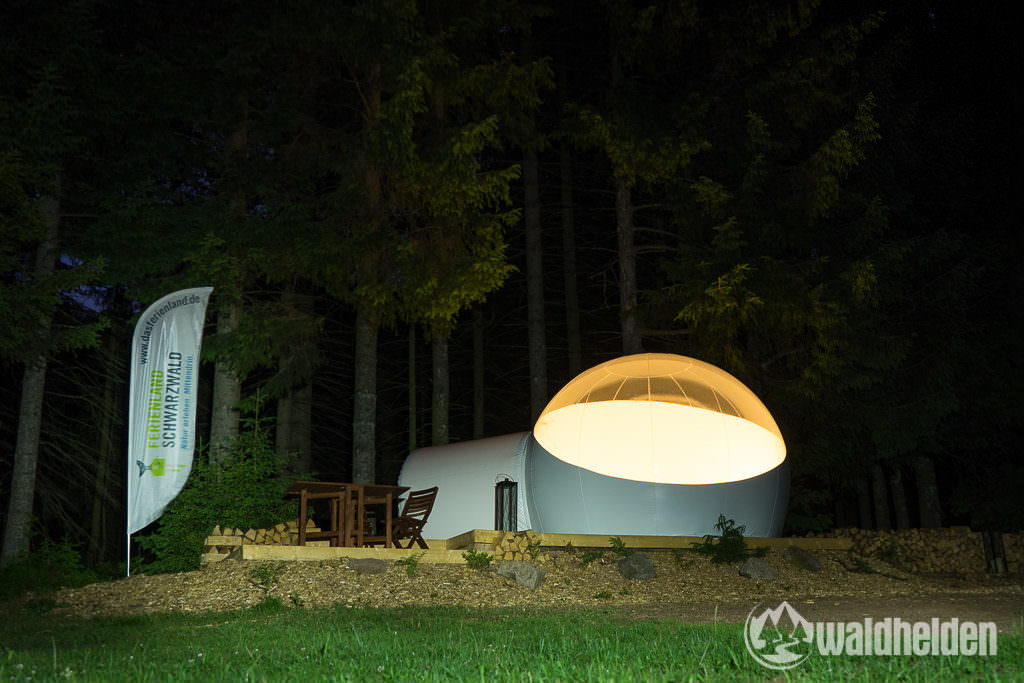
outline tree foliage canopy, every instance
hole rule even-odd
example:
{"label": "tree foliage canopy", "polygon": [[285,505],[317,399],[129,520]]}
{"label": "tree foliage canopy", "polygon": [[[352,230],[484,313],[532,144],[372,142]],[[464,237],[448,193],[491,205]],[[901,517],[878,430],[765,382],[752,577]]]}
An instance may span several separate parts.
{"label": "tree foliage canopy", "polygon": [[[44,344],[60,370],[48,395],[54,407],[43,449],[75,441],[73,473],[109,455],[117,420],[75,419],[72,396],[92,396],[91,417],[110,414],[118,392],[79,391],[97,376],[68,368],[116,368],[97,344],[123,345],[135,311],[169,290],[198,283],[215,286],[216,305],[241,311],[233,332],[205,335],[204,361],[230,364],[246,389],[284,402],[297,387],[308,388],[313,468],[343,479],[351,474],[355,322],[360,315],[380,326],[377,395],[378,472],[391,478],[406,454],[409,325],[451,342],[453,440],[469,435],[472,375],[485,384],[487,433],[528,430],[524,287],[522,148],[537,153],[544,262],[552,271],[570,263],[551,238],[562,220],[574,241],[584,367],[621,352],[616,200],[627,189],[635,246],[638,326],[646,349],[692,355],[723,366],[757,391],[781,423],[799,487],[813,492],[803,519],[827,519],[829,502],[852,499],[851,485],[878,465],[897,470],[923,456],[936,461],[948,515],[993,524],[1007,501],[985,497],[994,480],[1020,477],[1013,449],[1022,428],[1014,391],[1021,370],[1010,302],[1020,293],[1008,199],[1017,193],[1015,92],[1004,88],[1008,25],[995,9],[971,10],[955,3],[785,2],[558,3],[410,0],[346,3],[198,2],[147,8],[88,0],[74,3],[6,3],[0,14],[7,36],[0,53],[0,274],[0,475],[9,482],[21,365],[42,347],[34,325],[43,316],[56,321]],[[42,505],[40,527],[53,532],[75,507],[97,509],[92,531],[119,518],[115,497],[50,473],[56,503]],[[551,382],[569,380],[570,333],[559,315],[571,286],[549,272],[544,282]],[[34,255],[45,234],[43,203],[59,184],[62,242],[54,274],[33,277]],[[485,343],[473,346],[463,313],[472,308]],[[474,375],[470,348],[486,359]],[[102,476],[117,479],[123,463]]]}

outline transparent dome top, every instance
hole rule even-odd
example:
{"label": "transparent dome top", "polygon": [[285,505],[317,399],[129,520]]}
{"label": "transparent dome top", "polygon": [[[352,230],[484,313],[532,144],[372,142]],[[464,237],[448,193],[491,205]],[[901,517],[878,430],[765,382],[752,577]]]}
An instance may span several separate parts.
{"label": "transparent dome top", "polygon": [[724,370],[692,358],[670,354],[636,354],[609,361],[581,373],[556,394],[539,417],[534,429],[534,438],[551,454],[570,464],[605,475],[632,480],[679,484],[708,484],[742,480],[761,474],[781,464],[787,454],[783,438],[769,411],[751,390]]}

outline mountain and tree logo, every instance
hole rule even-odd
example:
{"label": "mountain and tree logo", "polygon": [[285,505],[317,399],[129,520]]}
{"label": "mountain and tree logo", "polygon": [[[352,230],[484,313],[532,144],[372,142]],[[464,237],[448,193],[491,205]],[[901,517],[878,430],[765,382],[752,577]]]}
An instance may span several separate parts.
{"label": "mountain and tree logo", "polygon": [[756,605],[748,615],[744,629],[744,641],[751,656],[761,664],[766,667],[778,670],[785,670],[795,667],[806,659],[812,651],[814,629],[813,625],[784,600],[779,606],[773,609],[762,609],[760,604]]}

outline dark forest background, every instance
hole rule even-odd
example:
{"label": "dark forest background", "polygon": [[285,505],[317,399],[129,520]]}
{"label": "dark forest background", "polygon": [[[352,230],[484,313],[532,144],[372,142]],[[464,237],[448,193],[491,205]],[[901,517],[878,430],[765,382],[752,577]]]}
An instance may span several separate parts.
{"label": "dark forest background", "polygon": [[757,392],[781,426],[793,468],[789,532],[961,524],[1002,531],[1022,528],[1021,307],[1016,201],[1020,191],[1020,41],[1002,4],[947,2],[554,2],[441,0],[361,2],[9,2],[0,9],[0,436],[0,495],[5,559],[44,539],[68,539],[96,563],[123,556],[127,367],[133,323],[148,303],[180,287],[213,285],[200,378],[200,459],[231,459],[241,419],[256,410],[273,420],[274,448],[293,457],[286,470],[336,480],[394,482],[410,448],[528,430],[548,399],[578,372],[615,356],[642,351],[680,353],[720,365]]}

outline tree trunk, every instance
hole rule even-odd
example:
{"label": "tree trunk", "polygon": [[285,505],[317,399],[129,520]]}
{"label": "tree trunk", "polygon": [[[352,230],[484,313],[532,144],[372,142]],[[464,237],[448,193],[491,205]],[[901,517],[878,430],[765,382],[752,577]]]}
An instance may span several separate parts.
{"label": "tree trunk", "polygon": [[[625,178],[615,177],[616,222],[618,247],[620,320],[624,355],[641,353],[643,349],[636,316],[637,302],[636,259],[634,213],[632,198],[632,188]],[[613,49],[611,53],[611,74],[610,85],[613,92],[619,91],[624,79],[622,65],[622,59],[617,50]]]}
{"label": "tree trunk", "polygon": [[433,374],[432,425],[432,446],[441,446],[449,443],[449,419],[450,385],[448,354],[448,337],[435,336],[432,342]]}
{"label": "tree trunk", "polygon": [[278,456],[293,458],[288,464],[289,470],[297,474],[309,473],[312,469],[311,452],[311,431],[312,385],[308,380],[278,399],[275,443]]}
{"label": "tree trunk", "polygon": [[936,528],[942,525],[942,515],[935,472],[934,461],[929,456],[918,456],[913,463],[919,506],[919,524],[921,528]]}
{"label": "tree trunk", "polygon": [[[275,425],[275,448],[277,455],[282,458],[292,455],[293,431],[293,414],[294,392],[290,389],[278,398]],[[279,376],[290,378],[294,372],[293,366],[294,356],[290,351],[286,350],[279,360]],[[281,298],[282,308],[288,311],[294,308],[296,303],[294,287],[288,283],[282,293]]]}
{"label": "tree trunk", "polygon": [[575,226],[574,221],[572,157],[568,146],[563,146],[560,153],[562,236],[568,359],[570,377],[574,377],[582,371],[582,357],[575,248]]}
{"label": "tree trunk", "polygon": [[[293,412],[293,391],[278,397],[275,425],[275,450],[278,456],[283,458],[291,455],[292,434],[293,422],[292,418]],[[287,363],[287,359],[282,358],[280,364],[283,370]]]}
{"label": "tree trunk", "polygon": [[485,433],[484,358],[484,320],[482,311],[478,306],[473,312],[473,439],[483,439]]}
{"label": "tree trunk", "polygon": [[875,463],[872,467],[871,473],[872,485],[872,495],[873,499],[876,528],[880,530],[886,530],[891,529],[891,525],[888,496],[884,471],[880,463]]}
{"label": "tree trunk", "polygon": [[834,528],[842,528],[847,526],[848,511],[847,506],[847,502],[842,495],[835,494],[833,497]]}
{"label": "tree trunk", "polygon": [[[312,472],[311,441],[312,384],[310,365],[315,354],[317,341],[312,337],[302,337],[285,351],[279,361],[279,375],[288,382],[289,388],[286,393],[278,398],[275,441],[277,454],[281,457],[289,457],[288,470],[296,474]],[[286,315],[298,319],[311,319],[314,314],[310,296],[298,296],[293,285],[287,284],[281,296],[281,304]],[[301,366],[299,359],[304,361]]]}
{"label": "tree trunk", "polygon": [[[2,550],[0,550],[0,567],[5,567],[19,553],[28,551],[35,489],[49,343],[53,314],[44,312],[37,321],[35,355],[26,362],[23,377],[12,475]],[[46,230],[45,238],[36,249],[33,277],[39,283],[53,275],[59,240],[60,214],[60,179],[58,175],[53,195],[45,195],[40,199]]]}
{"label": "tree trunk", "polygon": [[889,485],[890,493],[893,503],[893,510],[897,529],[906,529],[910,527],[909,514],[903,481],[901,467],[894,463],[889,469]]}
{"label": "tree trunk", "polygon": [[[375,441],[377,386],[377,340],[379,328],[379,317],[370,304],[364,302],[357,306],[356,326],[352,456],[352,482],[366,484],[375,483]],[[379,226],[382,197],[381,173],[371,158],[362,155],[360,163],[365,189],[365,211],[366,231],[373,233]],[[370,64],[362,89],[364,93],[363,103],[366,128],[373,129],[378,125],[382,94],[380,78],[381,68],[379,63]],[[360,276],[367,283],[373,283],[379,275],[376,261],[372,251],[361,255],[359,268]]]}
{"label": "tree trunk", "polygon": [[297,454],[297,459],[293,467],[301,473],[312,472],[312,405],[313,401],[312,382],[308,380],[294,392],[293,400],[292,451]]}
{"label": "tree trunk", "polygon": [[874,526],[872,519],[872,510],[870,488],[866,477],[861,476],[856,479],[857,508],[859,528],[864,529],[872,529]]}
{"label": "tree trunk", "polygon": [[[209,459],[211,463],[224,462],[228,457],[239,432],[239,412],[237,406],[241,396],[241,381],[226,361],[218,361],[215,366],[213,394],[211,410],[211,427]],[[217,335],[230,335],[238,328],[240,311],[238,303],[224,300],[218,313]]]}
{"label": "tree trunk", "polygon": [[530,400],[531,422],[537,419],[547,402],[547,387],[543,268],[543,251],[539,188],[539,176],[537,152],[528,146],[524,151],[523,173],[525,197],[524,213],[525,217],[528,309],[528,348],[530,379]]}
{"label": "tree trunk", "polygon": [[99,426],[98,460],[93,487],[89,536],[86,556],[88,562],[92,567],[103,560],[107,539],[107,505],[111,498],[112,483],[110,474],[117,454],[116,444],[121,440],[114,435],[114,421],[119,408],[116,399],[116,385],[123,380],[117,368],[116,355],[119,351],[119,337],[113,329],[107,332],[107,346],[104,356],[105,373],[101,407],[97,422]]}
{"label": "tree trunk", "polygon": [[352,481],[356,483],[369,484],[375,482],[375,430],[377,393],[376,379],[378,321],[372,315],[361,310],[357,312],[356,325],[354,395],[353,416],[353,443]]}
{"label": "tree trunk", "polygon": [[622,178],[616,178],[616,212],[619,266],[619,294],[622,338],[624,354],[634,354],[643,352],[637,317],[636,249],[635,244],[635,227],[633,221],[633,207],[630,186]]}
{"label": "tree trunk", "polygon": [[[218,360],[215,365],[212,405],[209,459],[211,463],[223,462],[229,457],[239,432],[239,413],[237,406],[241,398],[241,380],[226,360]],[[229,135],[225,151],[230,163],[237,163],[246,152],[248,135],[247,120],[248,103],[245,94],[237,96],[240,118]],[[230,335],[237,329],[241,313],[240,304],[234,300],[226,299],[218,309],[217,335]],[[240,180],[236,178],[236,184],[230,195],[230,220],[244,222],[247,212],[247,197]]]}
{"label": "tree trunk", "polygon": [[410,324],[408,335],[408,449],[410,453],[417,449],[417,396],[416,367],[416,331],[415,324]]}

